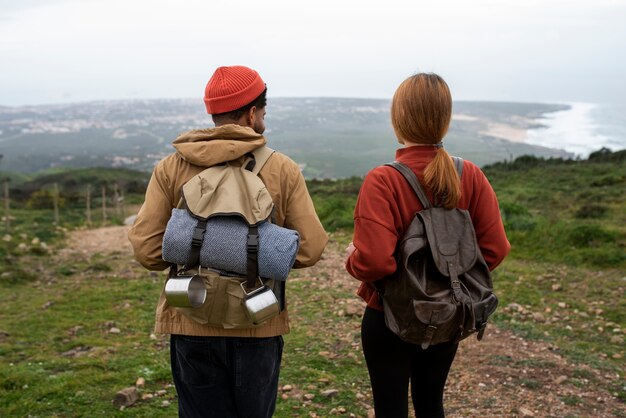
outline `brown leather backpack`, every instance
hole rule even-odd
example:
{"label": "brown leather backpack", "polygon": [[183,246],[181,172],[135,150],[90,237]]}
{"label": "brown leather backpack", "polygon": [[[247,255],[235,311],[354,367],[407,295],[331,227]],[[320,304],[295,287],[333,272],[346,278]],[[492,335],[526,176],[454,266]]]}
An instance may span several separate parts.
{"label": "brown leather backpack", "polygon": [[[382,299],[387,327],[405,341],[421,345],[425,349],[431,345],[452,341],[457,342],[476,332],[478,340],[482,338],[488,318],[496,309],[498,300],[493,291],[492,278],[479,248],[469,211],[456,208],[450,210],[432,205],[413,171],[400,162],[385,164],[398,170],[408,181],[422,203],[423,209],[417,212],[396,249],[397,272],[377,283],[377,288]],[[463,159],[453,157],[458,174],[462,176]]]}

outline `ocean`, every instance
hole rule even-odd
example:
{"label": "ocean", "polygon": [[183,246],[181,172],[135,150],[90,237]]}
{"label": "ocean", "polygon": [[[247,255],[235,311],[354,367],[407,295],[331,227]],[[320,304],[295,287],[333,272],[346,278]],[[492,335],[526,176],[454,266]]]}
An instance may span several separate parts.
{"label": "ocean", "polygon": [[571,107],[567,110],[547,113],[538,121],[546,127],[529,130],[527,142],[531,144],[566,150],[582,158],[587,158],[590,153],[605,147],[614,151],[626,149],[626,104],[599,104],[579,102],[565,103]]}

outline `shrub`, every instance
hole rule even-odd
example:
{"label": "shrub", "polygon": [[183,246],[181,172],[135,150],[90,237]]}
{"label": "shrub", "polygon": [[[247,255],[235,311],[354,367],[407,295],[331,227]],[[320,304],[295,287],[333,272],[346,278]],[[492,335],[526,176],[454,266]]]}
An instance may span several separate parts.
{"label": "shrub", "polygon": [[615,241],[615,233],[608,231],[597,225],[584,224],[575,226],[569,231],[567,238],[569,243],[577,248],[584,247],[594,247],[606,243],[611,243]]}
{"label": "shrub", "polygon": [[576,213],[575,216],[580,219],[596,219],[603,218],[607,213],[609,209],[605,206],[601,205],[592,203],[588,203],[580,207]]}
{"label": "shrub", "polygon": [[[49,209],[53,207],[54,203],[54,192],[46,189],[41,189],[32,193],[26,203],[26,207],[29,209]],[[65,199],[59,196],[58,200],[58,204],[60,208],[65,207]]]}
{"label": "shrub", "polygon": [[505,227],[510,230],[519,230],[523,231],[528,230],[532,230],[536,226],[536,222],[532,215],[525,206],[510,202],[501,202],[500,208]]}

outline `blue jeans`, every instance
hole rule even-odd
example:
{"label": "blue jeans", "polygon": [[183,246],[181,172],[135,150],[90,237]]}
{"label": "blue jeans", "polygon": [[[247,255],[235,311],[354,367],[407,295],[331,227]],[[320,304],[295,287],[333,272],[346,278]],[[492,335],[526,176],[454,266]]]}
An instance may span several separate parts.
{"label": "blue jeans", "polygon": [[202,337],[179,335],[172,335],[170,351],[172,372],[178,396],[180,417],[211,417],[228,418],[232,417],[259,418],[270,418],[274,412],[277,394],[279,373],[283,347],[283,336],[264,338],[224,337]]}

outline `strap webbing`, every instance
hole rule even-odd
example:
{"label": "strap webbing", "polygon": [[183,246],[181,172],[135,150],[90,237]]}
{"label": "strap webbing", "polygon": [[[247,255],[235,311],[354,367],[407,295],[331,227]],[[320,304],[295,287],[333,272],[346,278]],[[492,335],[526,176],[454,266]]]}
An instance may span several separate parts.
{"label": "strap webbing", "polygon": [[384,164],[393,168],[400,172],[405,178],[408,182],[420,201],[424,209],[427,209],[431,207],[431,204],[416,175],[411,169],[402,163],[397,161],[393,162]]}
{"label": "strap webbing", "polygon": [[262,146],[262,147],[255,149],[252,153],[254,156],[256,162],[254,167],[251,171],[255,174],[258,175],[258,174],[270,157],[270,156],[276,151],[266,146]]}
{"label": "strap webbing", "polygon": [[247,280],[246,287],[250,289],[254,288],[256,281],[258,277],[258,245],[259,243],[258,230],[257,226],[250,226],[249,228],[247,240]]}
{"label": "strap webbing", "polygon": [[[432,205],[418,179],[414,172],[406,165],[398,161],[384,164],[385,166],[389,166],[397,170],[403,175],[414,191],[421,203],[424,209],[429,209]],[[451,157],[455,166],[457,172],[460,178],[462,178],[463,170],[463,159],[459,157]]]}
{"label": "strap webbing", "polygon": [[463,159],[459,157],[454,156],[450,157],[452,158],[456,169],[460,179],[461,177],[462,179],[463,169]]}
{"label": "strap webbing", "polygon": [[193,233],[190,251],[188,259],[185,265],[185,269],[200,265],[200,253],[206,230],[207,223],[207,219],[199,219]]}

